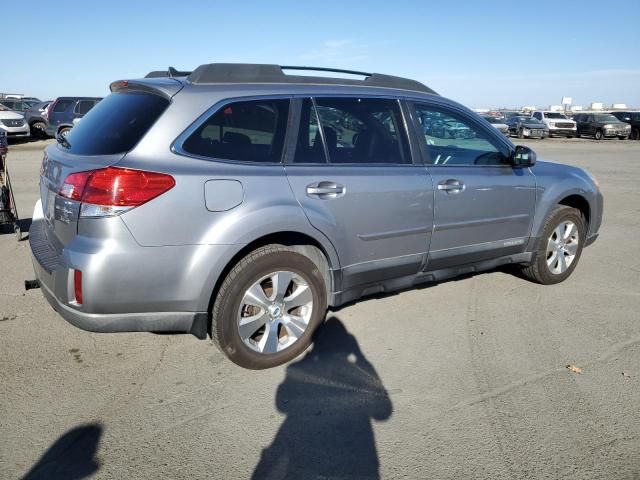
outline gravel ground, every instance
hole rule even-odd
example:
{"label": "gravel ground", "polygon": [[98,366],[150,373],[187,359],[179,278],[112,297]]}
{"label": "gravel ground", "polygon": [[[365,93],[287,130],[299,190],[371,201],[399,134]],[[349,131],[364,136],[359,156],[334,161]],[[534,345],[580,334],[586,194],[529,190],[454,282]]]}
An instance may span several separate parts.
{"label": "gravel ground", "polygon": [[[574,275],[563,284],[547,287],[532,284],[501,270],[365,301],[331,313],[311,350],[290,365],[256,373],[233,366],[207,341],[187,335],[123,334],[93,334],[71,327],[47,305],[39,290],[23,292],[23,280],[33,278],[27,242],[17,243],[11,234],[0,238],[0,478],[151,478],[325,478],[487,478],[640,479],[640,148],[640,142],[545,139],[526,141],[543,157],[586,167],[600,180],[605,199],[605,217],[600,239],[585,251]],[[44,142],[12,146],[9,161],[21,215],[29,217],[37,195],[37,178]],[[569,372],[568,363],[582,368],[582,374]]]}

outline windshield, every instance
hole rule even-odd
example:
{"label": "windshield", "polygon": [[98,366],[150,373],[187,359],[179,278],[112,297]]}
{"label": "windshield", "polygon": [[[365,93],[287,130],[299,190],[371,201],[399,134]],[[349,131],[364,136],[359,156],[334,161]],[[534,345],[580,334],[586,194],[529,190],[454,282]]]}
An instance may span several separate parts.
{"label": "windshield", "polygon": [[607,123],[612,122],[617,123],[615,122],[620,122],[619,121],[614,115],[608,114],[598,114],[600,115],[595,115],[595,118],[597,122]]}
{"label": "windshield", "polygon": [[104,155],[127,152],[136,145],[169,104],[166,98],[153,94],[137,92],[112,93],[90,110],[77,125],[72,128],[67,137],[70,152],[75,154],[88,155]]}
{"label": "windshield", "polygon": [[519,116],[518,115],[517,120],[523,123],[530,123],[537,124],[542,123],[536,119],[532,117],[524,116]]}
{"label": "windshield", "polygon": [[498,124],[503,123],[502,121],[496,118],[492,117],[484,117],[489,123],[494,124]]}
{"label": "windshield", "polygon": [[549,112],[544,114],[546,118],[555,119],[567,119],[567,118],[564,114],[556,112]]}

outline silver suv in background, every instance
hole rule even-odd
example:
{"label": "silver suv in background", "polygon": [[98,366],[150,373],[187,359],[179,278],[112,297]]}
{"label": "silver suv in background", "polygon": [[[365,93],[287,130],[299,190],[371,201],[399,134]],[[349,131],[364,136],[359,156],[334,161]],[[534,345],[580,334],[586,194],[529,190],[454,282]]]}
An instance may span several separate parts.
{"label": "silver suv in background", "polygon": [[549,132],[549,136],[563,136],[570,138],[577,136],[577,129],[576,122],[561,112],[549,111],[534,111],[531,117],[535,118],[543,123],[547,126]]}
{"label": "silver suv in background", "polygon": [[527,278],[546,285],[564,281],[576,268],[584,247],[596,240],[602,217],[602,197],[595,179],[582,169],[556,163],[538,162],[531,148],[516,145],[472,111],[413,80],[377,74],[338,71],[362,76],[355,79],[315,77],[284,73],[299,68],[271,65],[209,64],[190,72],[152,72],[147,78],[112,82],[110,95],[92,109],[70,133],[45,149],[39,195],[29,236],[35,272],[47,300],[67,320],[80,328],[101,332],[136,331],[183,331],[204,338],[208,332],[221,351],[240,366],[257,369],[276,366],[305,351],[327,310],[370,294],[393,291],[508,264],[518,265]]}

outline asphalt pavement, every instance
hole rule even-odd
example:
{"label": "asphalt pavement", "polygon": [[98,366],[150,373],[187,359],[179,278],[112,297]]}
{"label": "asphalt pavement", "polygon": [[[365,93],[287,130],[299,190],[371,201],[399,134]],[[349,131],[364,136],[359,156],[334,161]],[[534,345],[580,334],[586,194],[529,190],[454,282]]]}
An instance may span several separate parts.
{"label": "asphalt pavement", "polygon": [[[586,249],[572,278],[556,286],[537,286],[502,270],[366,300],[331,313],[311,349],[291,364],[265,371],[247,371],[232,364],[208,341],[188,335],[126,334],[91,334],[69,325],[48,306],[39,290],[23,291],[23,280],[33,278],[27,241],[17,242],[13,235],[0,235],[0,478],[7,478],[196,479],[291,478],[300,479],[395,478],[418,479],[510,479],[533,478],[584,479],[640,479],[640,142],[545,139],[525,141],[543,157],[587,168],[599,179],[605,200],[604,222],[598,242]],[[38,194],[37,182],[44,141],[10,146],[9,165],[20,215],[29,218]]]}

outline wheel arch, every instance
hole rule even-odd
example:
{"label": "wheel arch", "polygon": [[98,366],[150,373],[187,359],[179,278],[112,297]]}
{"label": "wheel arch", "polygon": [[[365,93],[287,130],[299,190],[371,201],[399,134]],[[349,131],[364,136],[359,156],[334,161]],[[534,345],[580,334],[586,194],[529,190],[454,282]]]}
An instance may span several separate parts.
{"label": "wheel arch", "polygon": [[[327,302],[330,302],[332,292],[337,288],[337,283],[336,273],[340,268],[337,255],[332,245],[328,245],[306,233],[292,230],[268,233],[258,237],[245,245],[234,255],[228,261],[217,278],[210,293],[208,312],[212,312],[213,306],[223,281],[236,264],[251,252],[266,245],[282,245],[290,247],[311,259],[319,267],[324,278],[327,292]],[[209,321],[208,330],[211,326]]]}
{"label": "wheel arch", "polygon": [[575,193],[565,197],[557,202],[557,204],[567,206],[578,209],[583,215],[586,223],[585,227],[588,232],[591,218],[591,207],[586,197],[579,194]]}

